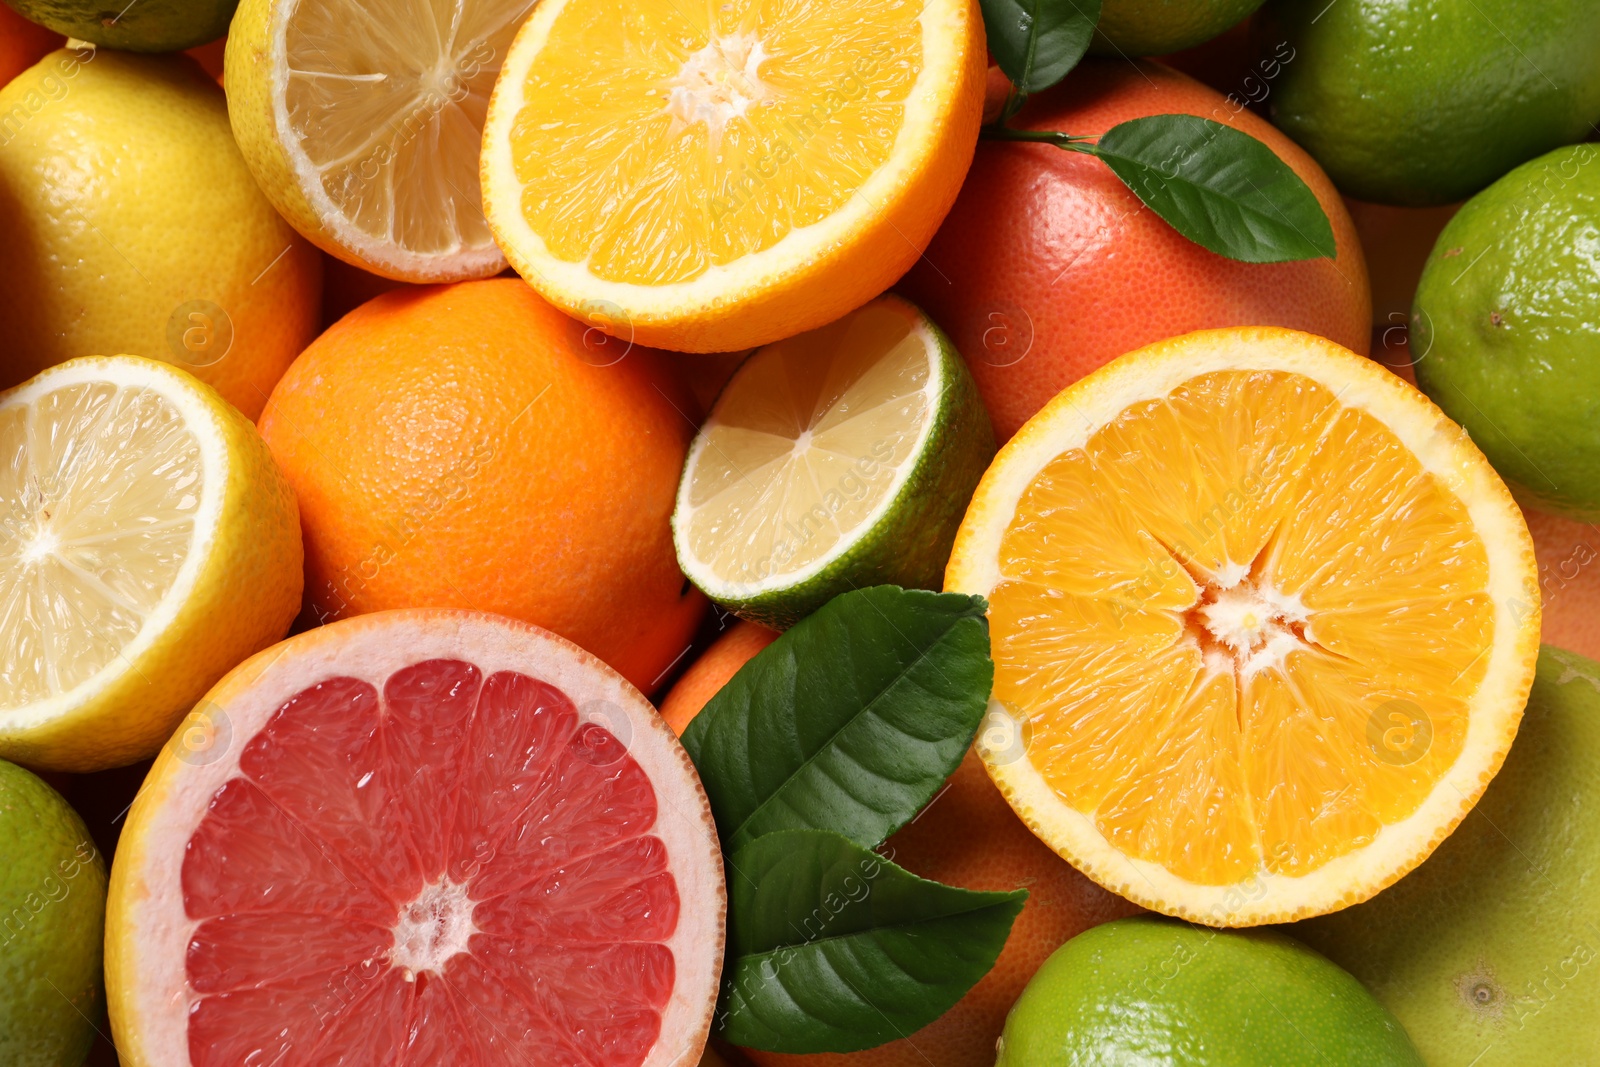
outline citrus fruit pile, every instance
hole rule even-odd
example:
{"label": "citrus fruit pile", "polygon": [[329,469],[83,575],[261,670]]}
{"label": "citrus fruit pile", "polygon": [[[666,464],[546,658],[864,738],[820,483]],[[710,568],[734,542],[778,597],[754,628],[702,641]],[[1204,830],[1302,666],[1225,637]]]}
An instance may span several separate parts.
{"label": "citrus fruit pile", "polygon": [[1600,843],[1600,145],[1600,20],[1583,0],[1419,0],[1326,6],[1310,0],[730,0],[139,0],[0,0],[0,1064],[18,1067],[954,1067],[1600,1064],[1594,877]]}

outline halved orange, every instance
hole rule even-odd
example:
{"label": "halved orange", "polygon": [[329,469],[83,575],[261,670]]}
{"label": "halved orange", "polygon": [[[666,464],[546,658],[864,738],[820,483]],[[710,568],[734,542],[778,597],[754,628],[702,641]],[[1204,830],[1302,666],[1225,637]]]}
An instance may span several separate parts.
{"label": "halved orange", "polygon": [[1465,433],[1401,378],[1327,340],[1288,330],[1253,328],[1195,332],[1123,356],[1059,394],[1001,450],[972,500],[946,573],[947,589],[988,596],[996,676],[991,706],[978,746],[992,777],[1035,833],[1097,882],[1151,909],[1221,927],[1291,921],[1363,901],[1424,860],[1474,804],[1510,748],[1532,680],[1540,630],[1536,563],[1527,527],[1504,485]]}
{"label": "halved orange", "polygon": [[482,180],[487,217],[499,245],[517,271],[551,303],[596,325],[653,346],[689,351],[729,351],[765,344],[825,325],[881,293],[915,262],[953,202],[973,154],[983,106],[986,49],[977,0],[829,0],[825,3],[682,3],[677,0],[542,0],[510,48],[490,102],[483,143]]}

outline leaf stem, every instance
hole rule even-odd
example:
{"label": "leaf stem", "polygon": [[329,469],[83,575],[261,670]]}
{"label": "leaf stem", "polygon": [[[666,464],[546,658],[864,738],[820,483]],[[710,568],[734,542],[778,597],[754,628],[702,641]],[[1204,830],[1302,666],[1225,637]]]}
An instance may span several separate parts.
{"label": "leaf stem", "polygon": [[1095,154],[1095,147],[1090,136],[1065,134],[1061,132],[1019,129],[999,123],[992,123],[981,126],[980,137],[984,139],[1051,144],[1064,150]]}

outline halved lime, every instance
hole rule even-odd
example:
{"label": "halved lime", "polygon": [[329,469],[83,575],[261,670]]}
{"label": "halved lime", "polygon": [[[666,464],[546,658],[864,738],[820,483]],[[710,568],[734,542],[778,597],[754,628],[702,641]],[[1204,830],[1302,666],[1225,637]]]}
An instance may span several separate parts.
{"label": "halved lime", "polygon": [[967,368],[945,335],[918,308],[897,296],[885,295],[828,326],[758,349],[729,381],[690,449],[672,523],[680,565],[691,581],[719,604],[741,616],[782,629],[840,593],[876,583],[938,589],[955,532],[973,491],[996,450],[991,427]]}

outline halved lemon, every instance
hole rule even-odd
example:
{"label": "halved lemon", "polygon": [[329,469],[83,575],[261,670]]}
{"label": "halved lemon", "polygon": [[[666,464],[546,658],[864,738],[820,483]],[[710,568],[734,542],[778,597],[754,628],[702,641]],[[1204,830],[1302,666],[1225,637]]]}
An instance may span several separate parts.
{"label": "halved lemon", "polygon": [[764,344],[827,324],[884,290],[915,262],[953,202],[973,154],[982,107],[986,50],[976,0],[835,0],[813,4],[681,3],[676,0],[542,0],[516,39],[495,88],[485,131],[481,169],[487,214],[499,242],[516,271],[557,307],[645,344],[687,351],[731,351]]}
{"label": "halved lemon", "polygon": [[1508,490],[1464,432],[1412,387],[1379,366],[1321,338],[1282,329],[1231,329],[1192,333],[1125,355],[1059,394],[1002,449],[980,485],[958,535],[946,577],[947,589],[988,596],[996,681],[979,751],[1008,801],[1039,837],[1100,884],[1154,910],[1221,927],[1288,921],[1338,909],[1368,898],[1423,860],[1475,803],[1510,748],[1532,680],[1539,641],[1539,599],[1533,543]]}
{"label": "halved lemon", "polygon": [[506,267],[482,210],[477,168],[481,133],[492,87],[513,37],[535,0],[459,0],[447,5],[418,0],[243,0],[234,16],[227,43],[224,80],[234,135],[253,174],[272,203],[296,229],[331,255],[385,277],[414,282],[437,282],[492,276]]}
{"label": "halved lemon", "polygon": [[828,326],[761,348],[744,363],[725,387],[689,451],[672,521],[678,558],[685,574],[714,601],[740,615],[781,629],[842,592],[877,583],[936,589],[967,503],[996,448],[989,421],[963,360],[938,327],[915,306],[891,293]]}
{"label": "halved lemon", "polygon": [[300,607],[302,556],[296,501],[251,423],[208,387],[168,364],[134,356],[78,358],[50,369],[0,396],[0,757],[44,769],[86,771],[126,764],[153,754],[206,689],[240,661],[283,635]]}

